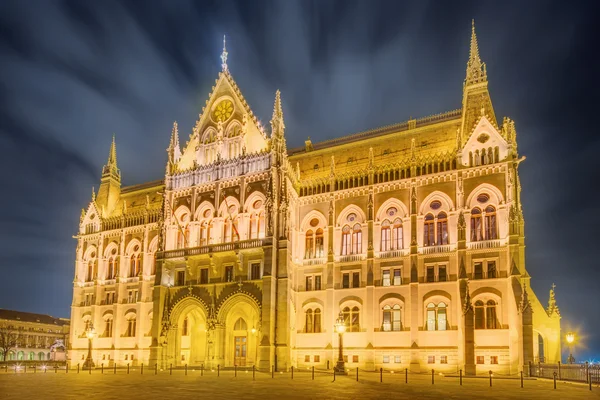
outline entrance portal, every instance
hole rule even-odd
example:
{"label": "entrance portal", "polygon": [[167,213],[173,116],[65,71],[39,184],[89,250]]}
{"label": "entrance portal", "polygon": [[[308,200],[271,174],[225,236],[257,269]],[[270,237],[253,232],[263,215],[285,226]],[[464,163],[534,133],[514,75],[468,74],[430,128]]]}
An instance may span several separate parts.
{"label": "entrance portal", "polygon": [[235,365],[240,366],[246,366],[247,346],[247,336],[235,336],[234,353],[234,359]]}

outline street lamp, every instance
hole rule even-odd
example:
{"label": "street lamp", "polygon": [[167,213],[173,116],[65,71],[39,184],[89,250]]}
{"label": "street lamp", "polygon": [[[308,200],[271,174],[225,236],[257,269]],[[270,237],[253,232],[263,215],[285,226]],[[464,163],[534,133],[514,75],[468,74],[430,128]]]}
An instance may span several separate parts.
{"label": "street lamp", "polygon": [[86,359],[83,365],[83,369],[91,369],[95,367],[92,357],[92,341],[95,336],[96,336],[96,332],[94,328],[92,323],[90,322],[86,330],[86,336],[88,339],[88,354]]}
{"label": "street lamp", "polygon": [[339,355],[337,363],[334,369],[337,374],[347,374],[345,369],[345,365],[343,357],[343,334],[346,330],[346,326],[342,312],[340,311],[339,315],[334,325],[336,331],[339,335]]}
{"label": "street lamp", "polygon": [[569,364],[573,364],[575,361],[575,360],[572,354],[572,344],[574,343],[575,339],[575,334],[572,332],[570,332],[566,334],[566,340],[568,344],[569,348],[569,353],[570,353],[568,358],[567,361]]}

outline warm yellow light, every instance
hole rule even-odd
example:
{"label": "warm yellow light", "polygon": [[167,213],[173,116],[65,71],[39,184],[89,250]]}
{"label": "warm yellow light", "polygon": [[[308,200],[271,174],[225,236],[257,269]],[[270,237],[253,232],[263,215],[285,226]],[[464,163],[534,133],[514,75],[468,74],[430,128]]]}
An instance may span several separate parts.
{"label": "warm yellow light", "polygon": [[336,329],[337,333],[341,333],[339,334],[345,333],[346,329],[346,328],[345,324],[336,324]]}
{"label": "warm yellow light", "polygon": [[575,338],[575,334],[571,332],[570,332],[566,334],[566,341],[570,344],[572,344],[574,342]]}
{"label": "warm yellow light", "polygon": [[93,339],[95,335],[95,329],[92,327],[86,331],[86,335],[89,340]]}

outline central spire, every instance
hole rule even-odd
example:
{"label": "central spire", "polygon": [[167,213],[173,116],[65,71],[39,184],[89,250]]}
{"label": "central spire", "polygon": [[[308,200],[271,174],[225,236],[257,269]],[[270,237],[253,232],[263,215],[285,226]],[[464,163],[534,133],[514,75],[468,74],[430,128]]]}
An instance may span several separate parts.
{"label": "central spire", "polygon": [[226,46],[226,37],[224,34],[223,41],[223,49],[222,53],[220,57],[222,62],[221,67],[222,65],[222,71],[224,72],[228,70],[227,61],[228,51],[227,53]]}
{"label": "central spire", "polygon": [[108,157],[106,165],[104,165],[102,173],[103,177],[107,176],[111,176],[115,178],[120,179],[120,172],[117,165],[117,159],[116,146],[115,135],[113,134],[112,142],[110,148]]}
{"label": "central spire", "polygon": [[470,47],[470,52],[469,59],[467,65],[465,84],[469,85],[487,81],[487,76],[486,65],[481,60],[479,53],[477,37],[476,38],[474,19],[472,21],[472,31]]}

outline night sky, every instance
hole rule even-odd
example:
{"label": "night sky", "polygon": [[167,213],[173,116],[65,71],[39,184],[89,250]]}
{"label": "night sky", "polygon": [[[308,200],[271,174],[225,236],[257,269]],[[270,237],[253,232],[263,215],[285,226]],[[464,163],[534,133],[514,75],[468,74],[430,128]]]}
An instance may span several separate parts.
{"label": "night sky", "polygon": [[118,159],[124,186],[163,178],[172,121],[178,120],[181,138],[185,142],[219,73],[223,33],[227,35],[230,70],[255,114],[267,125],[270,119],[275,90],[281,89],[289,148],[302,145],[307,136],[318,141],[409,119],[460,108],[472,19],[476,21],[481,57],[487,64],[490,91],[498,120],[507,115],[515,120],[520,153],[528,158],[520,167],[525,218],[527,267],[536,293],[544,305],[554,281],[564,331],[575,329],[583,338],[574,355],[579,359],[600,358],[599,264],[596,255],[600,222],[598,195],[600,140],[597,126],[599,77],[597,13],[582,2],[467,2],[420,1],[405,5],[390,1],[240,1],[96,2],[88,1],[5,1],[0,2],[0,267],[1,274],[0,307],[69,317],[77,231],[81,209],[89,203],[93,186],[97,187],[112,135],[116,135]]}

